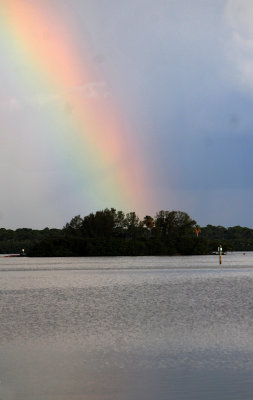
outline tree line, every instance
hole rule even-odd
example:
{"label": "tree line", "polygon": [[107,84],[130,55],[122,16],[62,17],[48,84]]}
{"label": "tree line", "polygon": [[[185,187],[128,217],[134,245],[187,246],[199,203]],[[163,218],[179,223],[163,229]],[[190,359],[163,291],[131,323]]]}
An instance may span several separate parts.
{"label": "tree line", "polygon": [[204,251],[200,249],[201,243],[194,232],[197,223],[187,213],[180,211],[159,211],[154,218],[148,215],[141,220],[135,212],[125,213],[112,208],[110,209],[106,209],[89,214],[83,218],[79,215],[75,216],[62,229],[63,236],[54,240],[44,240],[33,247],[30,252],[31,255],[58,255],[62,254],[72,256],[76,255],[81,256],[125,256],[148,255],[199,254]]}
{"label": "tree line", "polygon": [[225,251],[241,250],[242,251],[253,250],[253,230],[248,228],[238,226],[227,228],[220,226],[207,225],[206,227],[201,227],[184,211],[158,211],[154,217],[147,215],[141,220],[135,212],[125,213],[112,208],[91,213],[83,218],[79,215],[74,217],[61,229],[50,229],[36,230],[25,228],[14,230],[0,228],[0,254],[18,253],[24,248],[28,256],[128,256],[161,255],[191,255],[210,254],[216,251],[220,243]]}

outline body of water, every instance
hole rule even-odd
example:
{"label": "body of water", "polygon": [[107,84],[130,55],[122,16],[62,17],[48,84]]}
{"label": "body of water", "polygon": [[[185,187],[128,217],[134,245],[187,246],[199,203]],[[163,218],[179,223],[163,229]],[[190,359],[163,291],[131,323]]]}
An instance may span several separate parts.
{"label": "body of water", "polygon": [[253,400],[253,253],[234,253],[223,256],[223,265],[219,265],[217,256],[170,257],[62,258],[0,258],[0,400],[221,400]]}

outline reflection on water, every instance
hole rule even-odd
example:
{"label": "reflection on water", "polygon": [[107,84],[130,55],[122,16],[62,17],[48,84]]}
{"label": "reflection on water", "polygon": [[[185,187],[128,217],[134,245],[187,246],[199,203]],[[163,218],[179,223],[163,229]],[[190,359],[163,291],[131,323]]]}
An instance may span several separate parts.
{"label": "reflection on water", "polygon": [[147,400],[151,399],[190,400],[253,400],[253,367],[253,302],[252,298],[253,278],[253,253],[245,254],[232,254],[224,257],[222,268],[218,265],[218,257],[168,257],[44,259],[12,259],[0,258],[0,400],[99,400]]}

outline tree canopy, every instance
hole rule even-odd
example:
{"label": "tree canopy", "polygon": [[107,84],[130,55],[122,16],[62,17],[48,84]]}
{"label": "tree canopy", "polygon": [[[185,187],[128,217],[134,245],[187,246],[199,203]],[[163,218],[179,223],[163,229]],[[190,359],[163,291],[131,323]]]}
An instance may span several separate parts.
{"label": "tree canopy", "polygon": [[228,227],[208,225],[202,228],[186,212],[162,210],[156,213],[154,217],[147,215],[141,220],[134,211],[125,214],[123,211],[118,211],[114,208],[107,208],[84,216],[76,215],[61,229],[51,229],[35,230],[27,228],[22,228],[15,230],[0,228],[0,253],[19,253],[23,247],[29,256],[112,256],[141,255],[210,254],[215,251],[221,242],[225,251],[234,250],[244,251],[249,250],[253,251],[253,230],[249,228],[240,226]]}

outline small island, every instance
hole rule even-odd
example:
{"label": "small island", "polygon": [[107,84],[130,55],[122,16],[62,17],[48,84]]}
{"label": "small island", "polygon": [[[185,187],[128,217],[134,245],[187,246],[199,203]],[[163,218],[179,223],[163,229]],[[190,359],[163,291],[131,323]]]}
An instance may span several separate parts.
{"label": "small island", "polygon": [[75,216],[61,229],[48,229],[38,230],[26,228],[20,228],[15,230],[0,228],[0,253],[24,255],[36,257],[93,256],[144,256],[153,255],[203,255],[212,254],[217,251],[218,246],[222,243],[223,251],[253,251],[253,229],[238,226],[228,227],[208,225],[202,228],[184,211],[158,211],[154,217],[148,215],[141,220],[135,212],[125,213],[112,208],[106,209],[92,213],[82,218],[80,215]]}

